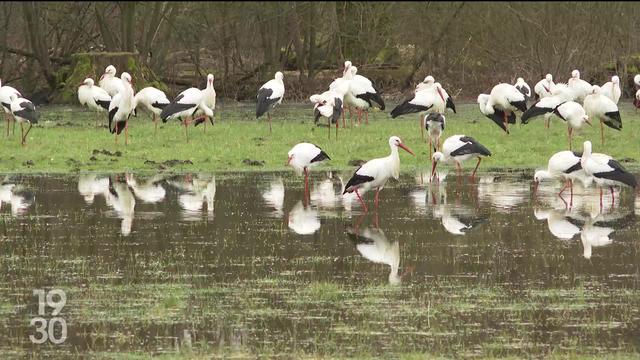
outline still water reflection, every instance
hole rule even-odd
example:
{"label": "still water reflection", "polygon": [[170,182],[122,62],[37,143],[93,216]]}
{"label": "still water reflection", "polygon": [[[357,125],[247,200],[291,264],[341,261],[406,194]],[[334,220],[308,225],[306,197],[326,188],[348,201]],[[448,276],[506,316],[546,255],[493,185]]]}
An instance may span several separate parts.
{"label": "still water reflection", "polygon": [[[74,323],[67,349],[102,351],[107,349],[167,351],[175,341],[195,338],[211,344],[227,344],[241,334],[238,346],[251,352],[270,344],[282,344],[280,351],[318,351],[319,336],[348,341],[354,353],[379,353],[366,344],[377,343],[380,349],[473,349],[489,341],[477,324],[503,335],[512,346],[522,339],[511,338],[515,333],[559,346],[575,336],[603,347],[632,345],[634,329],[640,329],[640,315],[622,303],[607,303],[590,289],[604,289],[613,297],[630,295],[638,304],[640,235],[632,192],[616,192],[615,203],[608,196],[600,210],[598,190],[576,187],[573,199],[557,197],[558,187],[548,183],[532,195],[530,179],[522,174],[487,174],[473,181],[457,178],[443,169],[432,182],[428,172],[404,175],[381,192],[379,212],[364,215],[354,195],[341,196],[349,172],[313,173],[309,198],[304,200],[302,180],[287,173],[239,174],[108,174],[84,174],[76,178],[57,176],[6,176],[0,186],[1,258],[0,300],[0,312],[6,315],[0,324],[10,331],[0,334],[0,349],[32,347],[25,336],[33,310],[31,292],[37,286],[69,288],[70,297],[69,322]],[[578,287],[588,297],[590,319],[619,319],[624,328],[597,327],[558,334],[568,319],[556,323],[550,320],[549,298],[525,298],[539,292],[573,291]],[[369,310],[359,307],[363,289],[390,285],[393,293],[383,289],[366,303],[390,307],[384,318],[368,318]],[[92,311],[88,304],[118,292],[110,287],[129,289],[104,306],[102,328],[86,317]],[[118,329],[126,321],[128,327],[145,329],[130,340],[107,338],[96,342],[95,335]],[[406,332],[400,343],[385,342],[375,334],[390,335],[387,323]],[[494,307],[482,305],[488,299],[506,301],[497,308],[519,309],[504,316],[491,313]],[[146,285],[161,288],[144,296],[161,297],[160,305],[145,304],[141,297]],[[338,288],[311,288],[310,295],[299,289],[318,283],[339,284]],[[544,303],[520,310],[519,301]],[[527,355],[526,349],[509,348],[508,354]],[[453,302],[461,306],[430,311],[431,306],[445,306]],[[120,303],[138,311],[108,308]],[[461,323],[451,322],[451,317],[466,319]],[[575,313],[578,324],[585,312]],[[165,302],[172,311],[162,313]]]}

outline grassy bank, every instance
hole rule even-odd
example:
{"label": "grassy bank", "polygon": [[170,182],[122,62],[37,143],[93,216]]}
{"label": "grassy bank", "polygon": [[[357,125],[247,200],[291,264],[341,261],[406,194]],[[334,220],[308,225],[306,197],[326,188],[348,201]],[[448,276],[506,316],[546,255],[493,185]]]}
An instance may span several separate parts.
{"label": "grassy bank", "polygon": [[[387,138],[392,135],[399,135],[406,144],[417,153],[415,159],[406,153],[401,155],[403,171],[429,167],[428,149],[426,143],[422,142],[416,115],[409,115],[393,120],[387,112],[371,112],[369,125],[340,130],[338,141],[333,131],[331,139],[327,139],[327,128],[313,126],[311,107],[307,105],[283,106],[274,113],[273,135],[269,134],[266,118],[256,121],[253,117],[253,104],[223,106],[217,116],[218,122],[203,133],[202,126],[189,128],[190,142],[186,145],[184,131],[176,120],[159,126],[157,135],[153,135],[153,125],[147,114],[141,114],[130,122],[130,144],[124,147],[123,135],[118,146],[114,142],[114,137],[104,128],[94,128],[94,114],[78,107],[42,107],[40,124],[31,130],[26,148],[20,146],[20,127],[16,126],[16,133],[0,143],[0,172],[50,172],[154,170],[203,171],[283,170],[289,148],[299,142],[306,141],[320,145],[333,159],[322,167],[328,169],[348,169],[350,160],[375,158],[388,154]],[[466,134],[475,137],[495,154],[483,164],[484,169],[494,168],[536,168],[543,165],[551,154],[567,148],[566,125],[555,117],[550,130],[544,130],[542,117],[531,121],[527,126],[513,126],[511,135],[507,135],[489,120],[480,115],[476,104],[460,104],[458,114],[448,113],[445,135]],[[608,153],[624,162],[630,168],[638,168],[637,162],[640,158],[640,119],[626,99],[621,105],[624,128],[621,132],[606,128],[606,147],[599,146],[599,126],[588,127],[575,137],[573,146],[580,148],[583,141],[589,139],[593,141],[595,151]],[[249,165],[244,159],[255,161],[262,165]],[[101,118],[106,124],[106,114]]]}

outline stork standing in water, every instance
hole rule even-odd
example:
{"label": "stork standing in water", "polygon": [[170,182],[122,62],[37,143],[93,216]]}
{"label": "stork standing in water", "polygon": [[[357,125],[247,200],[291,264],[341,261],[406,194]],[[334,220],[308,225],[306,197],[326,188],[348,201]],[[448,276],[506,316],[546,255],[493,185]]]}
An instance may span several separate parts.
{"label": "stork standing in water", "polygon": [[154,136],[157,131],[157,124],[158,118],[161,114],[163,109],[169,105],[170,101],[164,92],[153,87],[146,87],[137,92],[134,97],[135,109],[141,107],[152,114],[152,120],[154,124]]}
{"label": "stork standing in water", "polygon": [[[12,94],[18,97],[22,96],[19,91],[14,88],[10,86],[2,86],[1,81],[0,82],[0,103],[4,111],[5,116],[7,124],[6,131],[6,136],[9,136],[9,132],[11,120],[13,116],[11,109],[11,96]],[[15,126],[15,117],[14,119],[14,128]]]}
{"label": "stork standing in water", "polygon": [[116,133],[115,141],[117,145],[118,140],[118,136],[124,129],[125,133],[125,145],[128,145],[128,119],[135,110],[135,104],[134,91],[130,81],[132,81],[131,76],[126,72],[121,73],[121,78],[123,85],[123,90],[113,97],[109,107],[109,127],[112,134]]}
{"label": "stork standing in water", "polygon": [[567,83],[569,88],[573,91],[574,95],[574,101],[582,103],[585,97],[590,94],[593,86],[586,81],[581,79],[579,70],[573,70],[570,78]]}
{"label": "stork standing in water", "polygon": [[603,192],[602,188],[607,185],[610,189],[612,198],[612,207],[615,201],[613,185],[626,185],[635,189],[637,184],[635,177],[630,173],[617,161],[610,157],[606,158],[599,157],[592,155],[592,145],[590,141],[585,141],[583,145],[583,153],[581,159],[581,165],[587,175],[592,176],[594,180],[600,189],[600,207],[602,210],[602,200]]}
{"label": "stork standing in water", "polygon": [[400,138],[396,136],[391,136],[388,142],[391,149],[391,153],[388,157],[374,159],[367,162],[358,168],[346,185],[343,194],[355,192],[366,213],[368,212],[367,207],[360,195],[359,191],[364,192],[370,189],[376,188],[375,203],[375,208],[378,209],[379,199],[379,192],[385,185],[388,179],[392,177],[397,180],[399,176],[400,168],[400,160],[398,152],[398,148],[402,148],[410,154],[415,155],[407,146],[403,144]]}
{"label": "stork standing in water", "polygon": [[613,76],[610,81],[604,84],[600,89],[600,94],[604,95],[613,101],[617,105],[621,96],[620,80],[618,76]]}
{"label": "stork standing in water", "polygon": [[197,88],[188,88],[182,92],[167,106],[163,109],[160,116],[164,124],[168,120],[174,118],[181,120],[182,124],[185,128],[186,141],[189,142],[188,133],[188,127],[197,111],[200,110],[204,112],[205,116],[210,118],[213,117],[213,111],[205,104],[203,92]]}
{"label": "stork standing in water", "polygon": [[124,90],[124,85],[121,79],[116,77],[116,69],[112,64],[106,67],[104,74],[101,77],[99,81],[99,86],[103,89],[112,97],[123,90]]}
{"label": "stork standing in water", "polygon": [[[555,153],[549,158],[546,170],[539,170],[534,173],[534,195],[540,183],[544,181],[551,180],[560,179],[564,180],[564,184],[557,196],[561,196],[567,187],[571,189],[570,207],[573,203],[573,182],[577,180],[581,181],[584,187],[590,186],[593,178],[586,174],[581,165],[581,158],[582,154],[566,150]],[[591,155],[600,160],[604,160],[607,155],[601,154],[593,154]]]}
{"label": "stork standing in water", "polygon": [[502,83],[493,87],[490,94],[480,94],[477,99],[481,113],[493,121],[509,135],[508,124],[516,124],[516,118],[515,111],[520,111],[525,112],[527,108],[525,97],[515,86],[506,83]]}
{"label": "stork standing in water", "polygon": [[618,107],[613,100],[602,94],[599,86],[595,85],[592,88],[592,94],[585,97],[584,106],[586,113],[591,120],[600,119],[601,141],[602,145],[604,145],[604,124],[611,128],[620,131],[622,128],[622,122]]}
{"label": "stork standing in water", "polygon": [[384,102],[370,80],[363,76],[357,74],[357,67],[351,65],[350,69],[352,78],[347,98],[349,103],[353,104],[356,107],[358,115],[358,124],[361,124],[361,120],[362,112],[365,112],[365,122],[368,126],[368,109],[372,106],[372,102],[378,104],[380,110],[384,110],[385,106]]}
{"label": "stork standing in water", "polygon": [[551,74],[547,74],[544,79],[540,80],[534,87],[534,91],[536,94],[538,99],[541,99],[545,97],[550,96],[552,95],[552,91],[554,86],[553,77]]}
{"label": "stork standing in water", "polygon": [[[39,115],[36,111],[35,107],[32,102],[24,98],[17,96],[15,93],[10,95],[11,102],[10,105],[11,111],[16,121],[20,123],[21,129],[21,143],[24,147],[26,144],[26,139],[28,134],[31,129],[33,124],[37,124]],[[25,134],[23,124],[25,122],[29,123],[29,127]]]}
{"label": "stork standing in water", "polygon": [[80,104],[88,107],[96,112],[95,126],[99,127],[99,122],[98,118],[100,113],[108,111],[112,97],[103,89],[94,85],[94,80],[91,78],[86,78],[78,89],[78,99]]}
{"label": "stork standing in water", "polygon": [[470,178],[474,178],[483,156],[491,156],[491,152],[485,147],[472,137],[461,135],[453,135],[445,140],[443,144],[443,152],[435,152],[432,157],[433,160],[431,178],[435,175],[436,169],[438,162],[455,162],[458,173],[458,177],[460,178],[461,172],[461,163],[471,158],[477,157],[478,161]]}
{"label": "stork standing in water", "polygon": [[524,96],[525,98],[525,104],[530,99],[532,95],[530,86],[526,83],[522,77],[519,77],[514,85]]}
{"label": "stork standing in water", "polygon": [[445,128],[445,116],[440,113],[432,113],[425,115],[424,122],[426,129],[428,133],[429,141],[429,156],[431,159],[432,153],[432,149],[434,153],[440,149],[440,139]]}
{"label": "stork standing in water", "polygon": [[316,165],[325,160],[330,160],[330,158],[319,146],[309,143],[298,143],[288,153],[288,160],[285,165],[293,167],[298,174],[304,173],[305,191],[305,199],[307,199],[309,192],[308,182],[309,168]]}
{"label": "stork standing in water", "polygon": [[275,78],[262,85],[258,91],[256,111],[256,120],[265,113],[267,113],[269,123],[270,135],[272,132],[271,117],[269,111],[282,102],[285,91],[283,80],[283,73],[279,71],[275,73]]}
{"label": "stork standing in water", "polygon": [[328,136],[330,140],[331,128],[331,123],[336,123],[336,139],[338,135],[338,127],[340,115],[343,113],[343,95],[334,90],[329,90],[319,94],[315,94],[310,97],[310,101],[314,104],[314,120],[316,124],[321,116],[327,117],[328,123]]}

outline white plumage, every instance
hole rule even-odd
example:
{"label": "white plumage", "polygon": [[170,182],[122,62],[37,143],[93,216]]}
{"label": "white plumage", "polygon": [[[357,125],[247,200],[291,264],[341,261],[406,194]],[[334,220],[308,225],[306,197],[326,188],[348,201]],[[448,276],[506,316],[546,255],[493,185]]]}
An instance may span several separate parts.
{"label": "white plumage", "polygon": [[304,173],[305,192],[305,199],[309,192],[308,185],[309,168],[316,165],[325,160],[330,160],[330,157],[319,147],[310,143],[298,143],[288,153],[288,160],[286,165],[293,167],[297,174]]}
{"label": "white plumage", "polygon": [[375,263],[385,264],[390,267],[390,272],[388,278],[389,284],[394,285],[400,284],[402,278],[399,272],[400,255],[399,250],[399,242],[395,240],[392,244],[387,238],[382,230],[366,228],[357,230],[352,229],[348,229],[349,234],[357,241],[356,248],[361,255],[368,260]]}
{"label": "white plumage", "polygon": [[267,82],[259,88],[257,96],[256,113],[256,119],[260,117],[265,113],[267,113],[269,122],[270,134],[271,132],[271,117],[269,111],[282,102],[285,91],[282,72],[279,71],[275,73],[275,77]]}
{"label": "white plumage", "polygon": [[515,110],[523,112],[527,110],[525,96],[513,85],[505,83],[500,83],[493,87],[489,95],[484,94],[480,94],[477,99],[481,113],[493,121],[509,135],[508,124],[516,124]]}
{"label": "white plumage", "polygon": [[368,212],[366,205],[362,200],[359,192],[365,192],[370,189],[376,188],[375,204],[377,208],[379,192],[385,185],[388,180],[392,177],[397,180],[399,176],[400,166],[400,161],[398,151],[398,147],[402,148],[406,151],[413,155],[415,154],[407,147],[403,144],[400,138],[396,136],[391,136],[388,141],[391,151],[389,156],[382,158],[378,158],[368,161],[357,169],[346,185],[343,194],[355,192],[359,199],[365,211]]}
{"label": "white plumage", "polygon": [[[336,135],[337,137],[338,125],[340,116],[344,110],[343,108],[344,104],[344,99],[343,94],[335,90],[331,90],[326,91],[321,94],[313,94],[309,99],[314,105],[314,122],[317,124],[321,115],[328,119],[329,125],[334,122],[336,125]],[[329,138],[331,132],[329,127]]]}
{"label": "white plumage", "polygon": [[548,228],[552,235],[561,240],[570,240],[580,232],[580,228],[567,220],[565,214],[554,209],[546,210],[541,210],[535,209],[534,212],[535,217],[539,220],[547,220]]}
{"label": "white plumage", "polygon": [[474,177],[483,156],[491,156],[491,152],[485,147],[472,137],[464,135],[453,135],[446,139],[443,144],[443,151],[435,152],[432,157],[432,171],[431,176],[434,176],[438,162],[452,162],[456,164],[458,172],[460,172],[462,162],[477,156],[478,162],[471,176]]}
{"label": "white plumage", "polygon": [[288,227],[296,233],[300,235],[311,235],[320,229],[321,225],[318,214],[318,211],[310,207],[304,208],[302,201],[299,201],[289,213],[288,216]]}
{"label": "white plumage", "polygon": [[362,111],[365,111],[366,117],[366,122],[368,125],[368,109],[372,106],[372,102],[376,102],[381,110],[385,110],[385,104],[370,80],[363,76],[357,74],[357,67],[351,65],[349,69],[351,76],[349,83],[349,91],[347,92],[346,101],[358,109],[358,123],[361,122]]}
{"label": "white plumage", "polygon": [[[31,101],[20,96],[14,93],[10,94],[11,101],[10,106],[11,112],[15,120],[20,123],[21,129],[21,143],[23,146],[26,145],[26,139],[30,130],[31,130],[33,124],[37,124],[39,115],[36,111],[35,107]],[[29,127],[25,134],[23,127],[24,122],[29,123]]]}
{"label": "white plumage", "polygon": [[124,88],[113,97],[109,106],[109,126],[111,134],[116,134],[116,143],[119,134],[124,130],[125,132],[125,145],[128,144],[128,120],[135,109],[135,104],[134,91],[131,82],[131,76],[126,71],[121,74],[122,83]]}
{"label": "white plumage", "polygon": [[640,88],[640,74],[636,74],[638,75],[635,75],[633,80],[634,82],[634,86],[635,84],[636,88]]}
{"label": "white plumage", "polygon": [[514,85],[525,97],[525,101],[527,101],[531,98],[531,94],[532,95],[530,86],[526,83],[522,77],[519,77]]}
{"label": "white plumage", "polygon": [[121,78],[116,77],[116,69],[112,64],[106,67],[104,74],[101,77],[99,81],[99,86],[103,89],[112,97],[123,90],[124,90],[124,85]]}
{"label": "white plumage", "polygon": [[6,129],[6,134],[8,137],[9,133],[11,119],[13,115],[11,111],[11,95],[15,95],[17,98],[22,96],[19,91],[12,87],[5,85],[3,87],[0,80],[0,103],[4,111],[5,116],[7,124]]}
{"label": "white plumage", "polygon": [[617,105],[621,96],[620,80],[618,76],[613,76],[610,81],[606,83],[602,86],[599,93],[611,99]]}
{"label": "white plumage", "polygon": [[152,114],[152,120],[154,123],[155,130],[157,130],[157,120],[163,109],[169,105],[170,101],[164,92],[153,87],[146,87],[137,92],[134,97],[135,110],[142,108],[146,111]]}
{"label": "white plumage", "polygon": [[571,77],[568,81],[568,87],[573,91],[574,95],[574,100],[581,103],[583,102],[585,97],[591,93],[592,89],[592,85],[585,81],[580,78],[580,72],[577,70],[573,70]]}
{"label": "white plumage", "polygon": [[133,191],[134,195],[145,203],[152,203],[150,204],[161,202],[166,197],[166,191],[160,183],[163,179],[161,176],[157,175],[143,182],[137,181],[133,175],[127,174],[125,178],[127,184],[131,189]]}
{"label": "white plumage", "polygon": [[[111,100],[111,96],[102,88],[94,85],[94,81],[90,78],[86,78],[82,84],[78,89],[78,99],[81,105],[86,106],[99,114],[99,113],[108,111]],[[96,126],[98,121],[96,116]]]}
{"label": "white plumage", "polygon": [[636,188],[636,178],[630,173],[618,162],[610,157],[592,155],[592,145],[590,141],[585,141],[583,145],[583,152],[581,160],[581,165],[587,175],[592,176],[593,179],[600,188],[600,205],[602,208],[602,187],[606,186],[610,187],[612,196],[614,197],[613,186],[618,185],[625,185]]}
{"label": "white plumage", "polygon": [[423,121],[424,123],[428,134],[429,140],[429,144],[430,158],[432,154],[432,149],[435,153],[440,147],[440,139],[445,129],[446,119],[444,115],[440,113],[430,113],[425,116]]}
{"label": "white plumage", "polygon": [[605,125],[616,130],[622,130],[622,122],[618,108],[614,101],[607,97],[601,94],[601,89],[596,84],[592,88],[592,94],[585,97],[584,104],[584,108],[588,117],[592,121],[596,119],[600,120],[601,136],[601,141],[604,145],[604,129],[603,125]]}
{"label": "white plumage", "polygon": [[423,81],[417,84],[415,89],[414,92],[415,93],[419,91],[427,89],[433,86],[435,82],[435,80],[433,76],[429,75],[425,77]]}
{"label": "white plumage", "polygon": [[543,79],[536,83],[534,87],[534,91],[538,96],[540,99],[545,97],[550,96],[554,86],[553,77],[551,74],[547,74],[544,79]]}

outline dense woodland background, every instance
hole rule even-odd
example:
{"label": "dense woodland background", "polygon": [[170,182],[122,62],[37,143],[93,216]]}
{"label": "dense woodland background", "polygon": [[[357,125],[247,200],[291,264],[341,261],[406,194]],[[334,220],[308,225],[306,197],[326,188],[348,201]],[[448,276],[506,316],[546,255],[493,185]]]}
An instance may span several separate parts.
{"label": "dense woodland background", "polygon": [[254,99],[258,86],[273,76],[273,72],[284,68],[288,99],[303,101],[313,92],[326,88],[332,79],[340,75],[343,61],[349,59],[380,88],[385,97],[399,98],[412,91],[415,83],[431,73],[457,99],[473,99],[499,82],[512,82],[520,75],[532,86],[548,72],[558,81],[566,82],[574,68],[579,68],[585,80],[602,85],[615,72],[622,78],[626,97],[632,94],[632,77],[640,71],[640,50],[639,7],[636,3],[614,2],[539,3],[491,2],[323,2],[214,2],[4,2],[0,9],[0,77],[4,83],[13,84],[40,102],[56,99],[61,91],[77,87],[77,77],[100,76],[105,62],[78,70],[77,53],[134,53],[135,63],[128,62],[117,71],[130,71],[135,79],[153,77],[168,87],[171,96],[187,86],[204,86],[206,74],[210,72],[216,76],[215,85],[219,97],[238,100]]}

